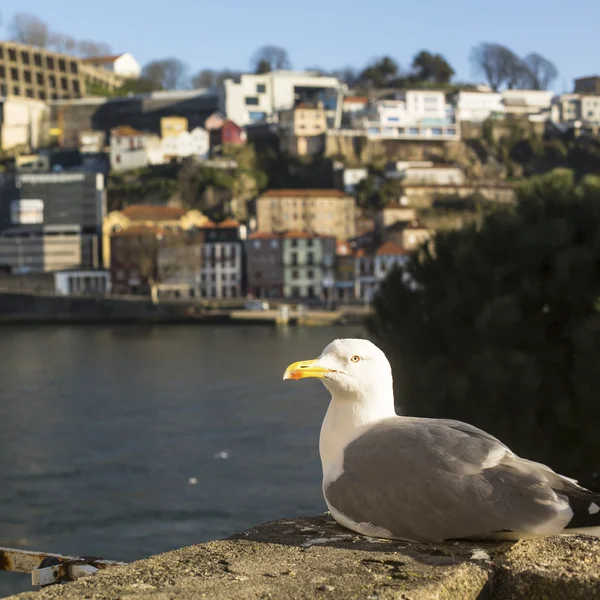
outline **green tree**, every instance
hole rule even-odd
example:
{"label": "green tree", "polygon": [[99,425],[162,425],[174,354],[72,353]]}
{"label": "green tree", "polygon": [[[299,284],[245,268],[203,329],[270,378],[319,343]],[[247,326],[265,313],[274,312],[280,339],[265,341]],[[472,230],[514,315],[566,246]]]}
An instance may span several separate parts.
{"label": "green tree", "polygon": [[600,439],[598,435],[600,371],[597,366],[600,353],[600,185],[596,177],[586,178],[576,187],[572,171],[561,169],[533,178],[520,185],[518,205],[511,209],[498,209],[486,216],[481,225],[441,234],[412,257],[406,269],[393,271],[382,285],[374,304],[375,311],[369,326],[390,357],[394,368],[398,405],[405,414],[461,419],[480,427],[499,437],[520,455],[547,463],[552,467],[596,487],[592,475],[600,463]]}
{"label": "green tree", "polygon": [[397,63],[390,56],[384,56],[368,65],[362,72],[359,78],[361,82],[377,87],[386,87],[397,76],[399,68]]}
{"label": "green tree", "polygon": [[412,67],[416,77],[420,81],[427,81],[442,84],[447,84],[455,73],[455,71],[441,54],[432,54],[426,50],[422,50],[413,58]]}

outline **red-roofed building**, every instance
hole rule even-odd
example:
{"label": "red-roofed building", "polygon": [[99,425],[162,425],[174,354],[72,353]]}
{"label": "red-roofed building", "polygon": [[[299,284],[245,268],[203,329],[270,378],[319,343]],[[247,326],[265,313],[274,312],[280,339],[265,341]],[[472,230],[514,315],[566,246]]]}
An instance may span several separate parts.
{"label": "red-roofed building", "polygon": [[244,129],[231,120],[225,120],[221,127],[210,130],[210,143],[211,149],[215,149],[224,145],[240,145],[245,144],[247,140],[247,136]]}

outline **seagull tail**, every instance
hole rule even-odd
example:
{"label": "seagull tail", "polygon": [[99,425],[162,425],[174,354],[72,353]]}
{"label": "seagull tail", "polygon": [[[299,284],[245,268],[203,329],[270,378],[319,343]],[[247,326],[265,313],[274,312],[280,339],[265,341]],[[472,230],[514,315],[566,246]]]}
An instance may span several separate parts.
{"label": "seagull tail", "polygon": [[595,494],[585,490],[570,490],[567,492],[558,492],[566,498],[573,513],[573,516],[563,531],[564,534],[583,534],[600,537],[600,494]]}

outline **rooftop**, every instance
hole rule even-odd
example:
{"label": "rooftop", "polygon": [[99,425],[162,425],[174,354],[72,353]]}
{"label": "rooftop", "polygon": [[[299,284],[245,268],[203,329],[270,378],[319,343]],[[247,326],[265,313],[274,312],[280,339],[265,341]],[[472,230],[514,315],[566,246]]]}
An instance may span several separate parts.
{"label": "rooftop", "polygon": [[266,198],[299,197],[309,197],[320,198],[324,197],[333,198],[346,198],[351,197],[341,191],[336,189],[271,189],[264,192],[261,197]]}
{"label": "rooftop", "polygon": [[134,204],[122,209],[121,213],[132,221],[154,221],[177,220],[187,213],[184,208],[146,204]]}
{"label": "rooftop", "polygon": [[81,59],[81,62],[85,63],[96,64],[107,64],[112,63],[119,59],[124,54],[119,54],[115,55],[109,55],[94,57],[92,57]]}
{"label": "rooftop", "polygon": [[403,247],[396,243],[392,241],[388,241],[378,247],[375,253],[378,256],[395,256],[407,254],[407,251]]}
{"label": "rooftop", "polygon": [[146,132],[141,131],[137,130],[132,127],[128,125],[124,125],[111,129],[111,136],[116,137],[124,137],[141,136],[146,135]]}

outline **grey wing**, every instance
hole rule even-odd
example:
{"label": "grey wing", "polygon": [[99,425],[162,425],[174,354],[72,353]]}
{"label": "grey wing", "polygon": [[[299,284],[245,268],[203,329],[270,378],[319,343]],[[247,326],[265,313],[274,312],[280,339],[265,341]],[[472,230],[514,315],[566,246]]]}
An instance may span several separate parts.
{"label": "grey wing", "polygon": [[590,493],[545,467],[519,458],[493,436],[464,423],[429,419],[396,418],[383,421],[353,442],[345,450],[342,475],[325,489],[328,504],[355,522],[371,524],[389,531],[393,537],[418,541],[441,541],[445,539],[472,537],[486,537],[497,532],[554,533],[563,530],[573,515],[567,496],[557,493],[556,488],[571,485],[585,493]]}

